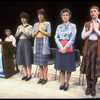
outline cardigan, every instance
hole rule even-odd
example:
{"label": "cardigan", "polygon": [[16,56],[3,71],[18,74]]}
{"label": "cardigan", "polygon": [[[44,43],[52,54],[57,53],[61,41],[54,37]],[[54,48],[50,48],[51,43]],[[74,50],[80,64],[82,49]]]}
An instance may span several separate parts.
{"label": "cardigan", "polygon": [[[46,21],[44,21],[42,29],[43,33],[47,33],[49,34],[45,34],[43,37],[43,50],[42,54],[50,54],[50,49],[49,38],[47,38],[51,36],[51,26],[50,22]],[[39,29],[38,28],[39,23],[37,23],[39,22],[35,23],[32,31],[32,37],[35,37],[34,42],[34,48],[33,53],[36,54],[36,36],[37,32],[35,32]]]}

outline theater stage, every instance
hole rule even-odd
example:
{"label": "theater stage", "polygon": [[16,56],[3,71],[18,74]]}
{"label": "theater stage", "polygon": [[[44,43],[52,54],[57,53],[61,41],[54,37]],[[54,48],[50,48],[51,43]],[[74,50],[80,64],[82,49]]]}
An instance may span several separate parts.
{"label": "theater stage", "polygon": [[[0,79],[0,98],[19,98],[17,99],[22,98],[43,98],[41,99],[46,98],[67,98],[65,99],[72,98],[100,98],[100,78],[99,78],[96,89],[97,89],[97,95],[94,97],[89,96],[91,95],[87,96],[85,95],[86,83],[84,80],[84,84],[83,86],[79,85],[79,73],[80,75],[79,66],[75,72],[73,72],[71,77],[70,82],[69,90],[67,91],[59,90],[59,79],[58,75],[59,77],[59,71],[57,74],[57,80],[55,80],[55,70],[53,66],[54,65],[50,65],[49,67],[48,76],[48,80],[47,84],[43,85],[39,84],[37,84],[37,82],[39,79],[38,77],[33,77],[30,81],[22,81],[21,79],[22,77],[21,73],[17,73],[17,74],[7,79],[1,78]],[[34,74],[36,67],[35,65],[32,66],[32,70],[33,76],[35,75]],[[20,65],[19,67],[20,71],[22,67]]]}

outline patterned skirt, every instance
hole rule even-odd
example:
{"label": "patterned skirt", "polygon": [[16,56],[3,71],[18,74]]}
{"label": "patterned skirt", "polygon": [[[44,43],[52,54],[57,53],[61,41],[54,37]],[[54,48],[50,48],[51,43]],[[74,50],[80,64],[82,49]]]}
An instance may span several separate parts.
{"label": "patterned skirt", "polygon": [[34,64],[36,65],[43,66],[47,66],[48,62],[48,55],[46,54],[42,54],[43,48],[43,38],[37,38],[36,41],[36,54],[34,54]]}
{"label": "patterned skirt", "polygon": [[59,70],[68,71],[66,72],[71,72],[76,70],[75,63],[75,56],[74,52],[64,53],[66,54],[61,54],[61,53],[57,51],[56,54],[55,67],[54,65],[55,69]]}
{"label": "patterned skirt", "polygon": [[[98,42],[97,41],[91,41],[90,39],[88,42],[89,42],[89,46],[88,46],[87,54],[86,57],[83,57],[82,64],[80,69],[81,73],[84,73],[88,75],[88,74],[91,75],[91,76],[93,78],[94,76],[97,76],[98,72],[99,72],[100,75],[100,68],[98,68],[98,71],[97,69],[96,66],[98,67],[98,66],[100,66],[100,59],[99,59],[99,63],[97,63],[98,60],[97,58],[99,58],[97,57]],[[99,57],[100,58],[100,57]]]}

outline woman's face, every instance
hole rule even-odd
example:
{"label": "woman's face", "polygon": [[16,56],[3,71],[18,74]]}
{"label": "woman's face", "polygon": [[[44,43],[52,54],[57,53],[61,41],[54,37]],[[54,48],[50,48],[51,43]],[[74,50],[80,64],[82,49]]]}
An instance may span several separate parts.
{"label": "woman's face", "polygon": [[68,12],[64,12],[61,17],[63,22],[65,22],[65,23],[69,21],[70,17]]}
{"label": "woman's face", "polygon": [[6,36],[10,36],[11,32],[9,31],[7,31],[5,32]]}
{"label": "woman's face", "polygon": [[42,14],[38,14],[38,17],[39,21],[45,20],[44,19],[44,15]]}
{"label": "woman's face", "polygon": [[22,17],[21,20],[22,24],[26,24],[28,20],[27,19]]}
{"label": "woman's face", "polygon": [[98,17],[100,13],[97,9],[93,8],[91,9],[90,10],[90,15],[92,19],[94,19],[98,18]]}

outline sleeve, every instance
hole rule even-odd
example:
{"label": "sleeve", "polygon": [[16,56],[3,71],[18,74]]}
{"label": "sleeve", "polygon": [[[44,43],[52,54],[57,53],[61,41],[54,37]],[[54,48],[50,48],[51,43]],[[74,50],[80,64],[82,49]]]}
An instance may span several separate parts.
{"label": "sleeve", "polygon": [[83,40],[89,37],[91,33],[91,31],[86,32],[86,30],[85,25],[81,34],[81,36]]}
{"label": "sleeve", "polygon": [[99,32],[100,23],[97,23],[96,25],[96,29],[95,30],[96,34],[100,37],[100,30]]}
{"label": "sleeve", "polygon": [[61,49],[62,45],[59,40],[59,29],[60,31],[59,25],[56,30],[55,37],[54,36],[56,44],[59,49],[60,47]]}
{"label": "sleeve", "polygon": [[38,32],[38,28],[36,24],[35,23],[32,29],[32,37],[35,37],[36,36]]}
{"label": "sleeve", "polygon": [[30,38],[32,33],[32,26],[31,25],[29,26],[27,31],[23,31],[25,32],[23,33],[26,38]]}
{"label": "sleeve", "polygon": [[85,28],[86,23],[85,23],[82,33],[81,32],[81,37],[83,40],[89,37],[92,32],[92,30],[91,25],[93,24],[90,24],[90,28],[89,30],[86,26]]}
{"label": "sleeve", "polygon": [[14,36],[12,36],[12,41],[13,39],[12,43],[15,48],[16,46],[16,40]]}
{"label": "sleeve", "polygon": [[48,21],[47,26],[47,31],[45,31],[42,29],[39,30],[43,33],[43,34],[47,36],[51,36],[51,25]]}
{"label": "sleeve", "polygon": [[21,32],[20,31],[20,26],[18,26],[15,36],[17,38],[23,33]]}
{"label": "sleeve", "polygon": [[97,35],[100,37],[100,31],[98,30],[96,30]]}
{"label": "sleeve", "polygon": [[70,39],[66,45],[65,44],[65,48],[69,48],[72,44],[74,44],[75,39],[77,31],[76,26],[77,25],[73,24],[71,30],[72,31],[71,34]]}

